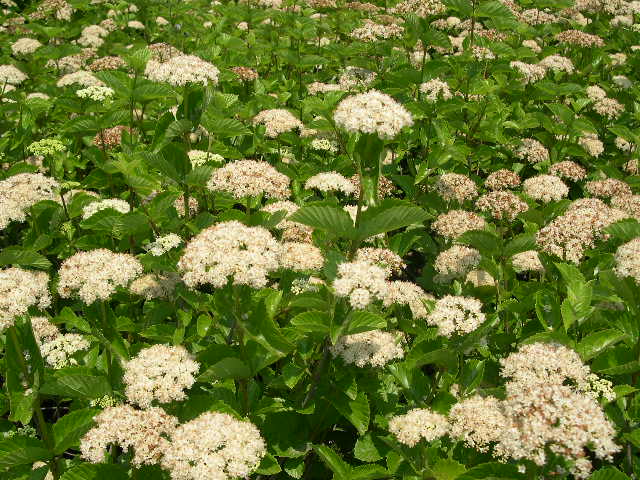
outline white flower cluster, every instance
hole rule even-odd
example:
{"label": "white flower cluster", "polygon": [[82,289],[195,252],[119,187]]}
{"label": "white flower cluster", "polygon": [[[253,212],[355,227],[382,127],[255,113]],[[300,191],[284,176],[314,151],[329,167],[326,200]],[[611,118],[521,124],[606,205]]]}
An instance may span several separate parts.
{"label": "white flower cluster", "polygon": [[432,224],[431,227],[436,233],[450,240],[455,239],[467,231],[484,229],[486,225],[486,221],[480,216],[472,212],[461,210],[453,210],[440,214]]}
{"label": "white flower cluster", "polygon": [[[587,366],[583,365],[577,353],[561,345],[536,343],[522,346],[519,351],[500,361],[502,368],[501,376],[510,378],[506,385],[507,397],[502,406],[507,422],[493,453],[499,458],[528,459],[539,465],[545,465],[548,450],[576,461],[584,460],[585,448],[590,448],[597,458],[610,460],[612,455],[620,449],[614,442],[615,429],[592,394],[584,393],[585,389],[590,390],[595,382]],[[588,461],[573,473],[579,478],[585,478],[591,465]],[[568,380],[576,386],[567,385]]]}
{"label": "white flower cluster", "polygon": [[0,65],[0,85],[8,84],[11,85],[19,85],[29,77],[13,65]]}
{"label": "white flower cluster", "polygon": [[189,389],[195,382],[195,378],[200,366],[183,346],[154,345],[142,350],[133,358],[124,365],[123,381],[125,385],[125,394],[129,402],[144,408],[149,408],[154,400],[160,403],[167,403],[173,401],[180,401],[186,398],[185,390]]}
{"label": "white flower cluster", "polygon": [[310,243],[302,242],[286,242],[281,245],[280,266],[285,269],[289,269],[295,271],[302,271],[317,270],[321,269],[324,263],[324,258],[319,248],[316,247]]}
{"label": "white flower cluster", "polygon": [[275,138],[281,134],[297,129],[301,130],[304,126],[301,121],[291,114],[288,110],[282,109],[271,109],[259,112],[253,119],[253,123],[265,125],[266,130],[265,135],[270,138]]}
{"label": "white flower cluster", "polygon": [[34,52],[39,49],[42,45],[38,40],[31,38],[21,38],[15,41],[11,46],[11,50],[14,55],[28,55]]}
{"label": "white flower cluster", "polygon": [[395,359],[399,359],[404,357],[404,352],[401,345],[403,338],[402,334],[385,332],[380,330],[371,330],[371,331],[341,336],[334,346],[331,347],[331,352],[334,357],[340,356],[346,364],[353,364],[361,368],[366,366],[377,367],[381,367]]}
{"label": "white flower cluster", "polygon": [[515,194],[509,191],[492,191],[481,196],[476,202],[476,206],[479,210],[488,212],[496,219],[506,219],[511,221],[515,219],[519,214],[528,210],[528,204]]}
{"label": "white flower cluster", "polygon": [[50,306],[51,302],[51,297],[48,286],[49,276],[46,272],[24,270],[20,268],[12,268],[0,269],[0,331],[12,326],[16,317],[26,314],[30,306],[35,306],[42,310]]}
{"label": "white flower cluster", "polygon": [[206,412],[193,420],[181,425],[171,432],[170,442],[165,442],[162,449],[161,466],[169,471],[172,480],[200,480],[204,479],[229,480],[240,478],[247,478],[257,468],[266,452],[266,445],[257,428],[251,422],[238,420],[225,413],[213,412]]}
{"label": "white flower cluster", "polygon": [[427,442],[431,442],[447,434],[449,430],[449,424],[446,417],[429,409],[416,408],[409,411],[403,415],[394,416],[389,422],[389,430],[397,439],[401,443],[412,447],[416,445],[423,439]]}
{"label": "white flower cluster", "polygon": [[58,292],[62,298],[69,298],[75,294],[88,306],[97,300],[106,300],[115,292],[117,287],[127,287],[130,282],[142,273],[143,268],[139,261],[131,255],[122,253],[115,253],[106,249],[96,249],[89,251],[81,251],[64,260],[59,270]]}
{"label": "white flower cluster", "polygon": [[485,187],[493,191],[497,191],[515,188],[521,184],[521,180],[518,174],[510,170],[504,169],[495,171],[488,175],[485,181]]}
{"label": "white flower cluster", "polygon": [[366,18],[363,25],[353,30],[350,34],[352,38],[365,42],[376,42],[382,39],[387,39],[401,36],[404,30],[405,29],[401,26],[393,24],[387,25],[378,24]]}
{"label": "white flower cluster", "polygon": [[601,180],[596,180],[590,181],[585,184],[585,188],[588,193],[595,197],[604,198],[608,198],[620,196],[628,196],[632,195],[632,191],[629,185],[623,181],[613,178],[608,178]]}
{"label": "white flower cluster", "polygon": [[546,76],[547,70],[544,66],[534,64],[530,64],[520,61],[510,61],[510,67],[516,70],[523,76],[524,82],[526,84],[534,83],[541,80]]}
{"label": "white flower cluster", "polygon": [[337,192],[341,192],[347,195],[353,195],[356,189],[352,182],[342,175],[334,171],[322,172],[312,176],[305,182],[305,189],[311,190],[312,189],[316,189],[322,192],[329,192],[333,191]]}
{"label": "white flower cluster", "polygon": [[77,43],[85,47],[88,47],[96,49],[104,44],[104,39],[110,32],[99,25],[89,25],[83,29],[80,36],[77,41]]}
{"label": "white flower cluster", "polygon": [[413,125],[412,115],[400,104],[391,97],[376,90],[371,90],[365,93],[350,96],[341,101],[334,112],[334,120],[337,125],[352,133],[358,132],[377,135],[382,139],[393,139],[405,127]]}
{"label": "white flower cluster", "polygon": [[439,275],[439,281],[445,283],[457,278],[462,278],[479,264],[481,257],[479,251],[473,248],[462,245],[453,245],[452,247],[439,253],[434,262],[434,267]]}
{"label": "white flower cluster", "polygon": [[0,182],[0,230],[5,229],[11,221],[25,222],[27,211],[35,204],[44,200],[57,200],[56,191],[59,186],[55,180],[38,173],[22,173],[6,178]]}
{"label": "white flower cluster", "polygon": [[532,138],[525,138],[516,152],[516,156],[521,160],[525,160],[531,163],[538,163],[549,160],[549,153],[545,146],[537,140]]}
{"label": "white flower cluster", "polygon": [[94,418],[96,425],[81,438],[80,449],[83,458],[92,463],[104,463],[107,447],[111,444],[119,445],[125,451],[132,449],[133,453],[132,463],[137,467],[158,463],[162,454],[160,448],[165,441],[162,436],[170,434],[175,431],[178,421],[175,417],[168,415],[162,408],[154,407],[144,410],[138,410],[129,405],[120,405],[106,408]]}
{"label": "white flower cluster", "polygon": [[193,288],[199,285],[210,284],[217,288],[225,286],[231,277],[234,284],[243,284],[258,288],[265,287],[268,281],[267,274],[279,268],[281,247],[269,231],[261,227],[248,227],[237,221],[229,221],[216,224],[202,231],[188,242],[178,264],[178,268],[186,285]]}
{"label": "white flower cluster", "polygon": [[403,281],[392,281],[388,283],[388,289],[382,304],[387,307],[393,304],[406,305],[410,308],[412,315],[414,319],[423,319],[427,317],[428,313],[425,304],[426,301],[436,300],[432,295],[428,294],[420,287],[414,283]]}
{"label": "white flower cluster", "polygon": [[367,88],[374,82],[377,77],[377,73],[366,69],[352,66],[347,66],[338,79],[338,84],[341,90],[348,91],[354,91],[352,90]]}
{"label": "white flower cluster", "polygon": [[439,177],[435,184],[436,191],[446,202],[456,201],[460,203],[475,198],[478,194],[476,183],[465,175],[453,173],[445,173]]}
{"label": "white flower cluster", "polygon": [[158,274],[152,273],[141,276],[132,281],[129,287],[130,292],[136,295],[143,297],[148,300],[156,298],[170,298],[173,294],[175,288],[181,280],[179,275],[173,272],[169,272],[164,274]]}
{"label": "white flower cluster", "polygon": [[485,315],[481,312],[482,304],[479,300],[469,297],[447,295],[441,299],[437,300],[433,311],[427,316],[426,320],[427,324],[438,327],[438,334],[443,336],[450,337],[454,334],[467,334],[477,329],[485,320]]}
{"label": "white flower cluster", "polygon": [[138,30],[143,30],[145,29],[145,25],[141,22],[136,20],[132,20],[127,22],[127,27],[130,28]]}
{"label": "white flower cluster", "polygon": [[348,297],[352,307],[356,309],[363,309],[376,299],[383,301],[388,291],[387,276],[387,272],[382,268],[365,261],[354,261],[356,262],[342,263],[338,265],[338,274],[333,283],[333,287],[337,295],[341,297]]}
{"label": "white flower cluster", "polygon": [[526,179],[523,183],[523,189],[526,194],[533,199],[548,203],[552,201],[558,201],[567,196],[569,192],[569,188],[565,185],[559,177],[552,175],[539,175]]}
{"label": "white flower cluster", "polygon": [[529,271],[530,272],[541,272],[545,270],[543,265],[540,260],[538,252],[534,250],[528,250],[514,255],[511,259],[512,265],[515,271],[520,273]]}
{"label": "white flower cluster", "polygon": [[278,201],[265,205],[261,210],[271,214],[282,211],[286,212],[286,217],[276,225],[276,228],[282,230],[282,239],[285,241],[292,241],[311,242],[312,228],[306,225],[288,220],[288,218],[299,209],[299,206],[293,202],[286,200]]}
{"label": "white flower cluster", "polygon": [[553,164],[549,169],[549,173],[557,176],[561,178],[565,178],[575,182],[581,180],[585,178],[587,173],[585,168],[573,161],[566,160],[558,163]]}
{"label": "white flower cluster", "polygon": [[108,199],[95,201],[88,204],[83,207],[82,215],[83,221],[89,218],[100,211],[107,209],[112,209],[123,214],[130,213],[130,207],[129,203],[124,200],[115,198],[113,199]]}
{"label": "white flower cluster", "polygon": [[454,97],[453,96],[447,83],[439,78],[435,78],[421,84],[419,88],[421,92],[426,94],[425,99],[430,102],[436,102],[440,98],[444,100],[448,100]]}
{"label": "white flower cluster", "polygon": [[620,277],[631,277],[640,285],[640,236],[622,245],[616,250],[615,257],[616,266],[615,271],[616,275]]}
{"label": "white flower cluster", "polygon": [[395,274],[400,274],[404,268],[406,266],[401,257],[394,252],[385,248],[365,247],[357,250],[355,256],[355,261],[365,261],[383,268],[388,276]]}
{"label": "white flower cluster", "polygon": [[500,361],[502,368],[501,375],[509,379],[506,384],[506,399],[500,400],[491,396],[483,397],[477,395],[461,400],[450,409],[448,418],[425,409],[414,409],[407,414],[394,417],[389,421],[389,429],[401,443],[414,446],[423,439],[429,442],[447,434],[454,439],[463,441],[466,446],[485,452],[492,450],[493,455],[501,461],[526,459],[540,466],[546,464],[548,451],[568,459],[571,473],[582,480],[588,476],[592,464],[584,456],[588,447],[598,459],[611,460],[611,456],[621,449],[614,443],[615,429],[596,400],[601,396],[608,401],[615,399],[610,382],[595,376],[581,361],[577,353],[561,345],[540,343],[524,345],[519,351]]}
{"label": "white flower cluster", "polygon": [[115,95],[115,91],[109,87],[103,86],[90,86],[76,91],[76,95],[80,98],[87,98],[97,102],[103,102],[110,99]]}
{"label": "white flower cluster", "polygon": [[289,187],[290,181],[289,177],[279,172],[275,168],[265,161],[245,160],[239,160],[230,163],[214,171],[207,184],[207,188],[212,191],[223,191],[231,194],[237,199],[257,196],[263,194],[267,197],[284,200],[290,196],[290,191]]}
{"label": "white flower cluster", "polygon": [[172,233],[162,236],[156,237],[155,241],[146,245],[146,248],[152,256],[160,256],[164,254],[170,250],[179,246],[182,242],[182,238],[178,235],[174,233]]}
{"label": "white flower cluster", "polygon": [[599,139],[597,133],[583,132],[582,136],[578,139],[578,144],[584,148],[586,152],[593,156],[597,157],[604,152],[604,146],[603,142]]}
{"label": "white flower cluster", "polygon": [[574,67],[572,62],[569,58],[559,55],[555,54],[546,57],[537,64],[547,69],[552,70],[558,72],[565,72],[569,74],[574,73]]}
{"label": "white flower cluster", "polygon": [[581,200],[595,201],[593,205],[578,201],[574,202],[564,214],[559,216],[538,231],[536,235],[536,243],[543,252],[577,263],[582,259],[586,250],[595,247],[596,241],[605,237],[604,228],[617,221],[629,217],[627,213],[617,209],[611,208],[598,199],[583,199]]}
{"label": "white flower cluster", "polygon": [[502,410],[502,403],[496,398],[491,396],[485,397],[474,395],[455,404],[451,409],[449,413],[450,430],[449,435],[464,442],[466,446],[484,452],[488,451],[491,444],[497,442],[507,425],[507,420]]}
{"label": "white flower cluster", "polygon": [[165,82],[175,86],[183,86],[188,84],[197,83],[204,85],[208,83],[215,85],[218,83],[219,70],[213,64],[209,63],[194,55],[179,55],[168,59],[162,63],[155,60],[151,60],[147,63],[145,74],[149,80],[159,82]]}
{"label": "white flower cluster", "polygon": [[90,72],[83,70],[80,70],[64,75],[60,78],[56,84],[59,87],[63,87],[73,85],[79,85],[83,87],[98,86],[102,86],[105,84]]}
{"label": "white flower cluster", "polygon": [[89,348],[90,343],[83,335],[72,333],[61,333],[58,328],[45,317],[32,317],[31,322],[33,333],[40,350],[42,356],[46,363],[54,369],[58,369],[77,364],[76,360],[72,358],[75,353]]}

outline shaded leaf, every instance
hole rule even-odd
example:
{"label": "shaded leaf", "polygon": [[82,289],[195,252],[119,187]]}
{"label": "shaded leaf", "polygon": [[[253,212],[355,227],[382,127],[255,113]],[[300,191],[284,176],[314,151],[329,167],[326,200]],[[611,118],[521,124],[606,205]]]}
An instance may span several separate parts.
{"label": "shaded leaf", "polygon": [[54,449],[55,454],[61,454],[71,447],[78,444],[81,437],[92,427],[94,423],[93,419],[101,410],[89,408],[74,411],[62,417],[53,425]]}
{"label": "shaded leaf", "polygon": [[0,441],[0,469],[4,469],[26,464],[30,464],[39,461],[45,461],[52,458],[53,454],[45,446],[43,442],[38,439],[27,437],[16,436],[5,440]]}

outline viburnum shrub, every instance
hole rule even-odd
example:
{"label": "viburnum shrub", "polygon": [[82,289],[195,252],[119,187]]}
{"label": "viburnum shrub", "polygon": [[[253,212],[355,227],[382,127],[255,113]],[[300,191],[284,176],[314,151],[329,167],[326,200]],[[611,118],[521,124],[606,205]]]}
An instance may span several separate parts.
{"label": "viburnum shrub", "polygon": [[637,480],[640,476],[640,93],[640,2],[624,0],[243,0],[206,1],[0,0],[0,480],[288,480],[545,480],[550,479]]}

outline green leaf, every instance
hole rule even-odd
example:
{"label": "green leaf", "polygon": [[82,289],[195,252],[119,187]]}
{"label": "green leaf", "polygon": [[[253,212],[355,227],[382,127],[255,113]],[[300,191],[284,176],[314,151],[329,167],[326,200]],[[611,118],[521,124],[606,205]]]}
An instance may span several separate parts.
{"label": "green leaf", "polygon": [[137,235],[146,232],[152,232],[146,216],[141,213],[137,212],[131,212],[121,216],[113,226],[112,232],[115,237],[120,239],[125,237]]}
{"label": "green leaf", "polygon": [[381,316],[367,311],[359,311],[352,311],[349,316],[348,321],[348,325],[346,334],[352,334],[365,332],[367,331],[386,328],[387,324],[387,320]]}
{"label": "green leaf", "polygon": [[627,127],[623,125],[616,125],[608,128],[611,132],[619,136],[632,143],[638,144],[640,141],[639,137],[634,133]]}
{"label": "green leaf", "polygon": [[131,80],[125,72],[108,70],[104,70],[95,73],[94,75],[105,83],[109,87],[113,89],[120,97],[128,97],[130,94],[130,88]]}
{"label": "green leaf", "polygon": [[515,236],[510,242],[506,244],[502,252],[502,254],[505,258],[509,258],[518,253],[531,250],[535,250],[536,246],[535,238],[535,234],[520,234],[522,235]]}
{"label": "green leaf", "polygon": [[107,208],[97,212],[88,218],[80,222],[80,227],[86,230],[93,230],[95,231],[112,233],[118,226],[123,215],[122,213],[112,208]]}
{"label": "green leaf", "polygon": [[640,223],[634,219],[624,219],[610,225],[603,230],[616,239],[623,242],[627,242],[635,238],[640,237]]}
{"label": "green leaf", "polygon": [[338,480],[349,480],[349,476],[351,471],[351,467],[348,463],[344,462],[340,456],[335,451],[324,445],[313,445],[314,450],[320,458],[331,470],[334,474],[334,478]]}
{"label": "green leaf", "polygon": [[515,479],[526,478],[523,474],[519,473],[516,465],[510,464],[506,464],[494,462],[477,465],[458,477],[457,480],[481,480],[504,479]]}
{"label": "green leaf", "polygon": [[147,63],[152,57],[151,51],[148,48],[144,47],[134,51],[130,54],[125,56],[126,63],[135,70],[140,71],[144,70]]}
{"label": "green leaf", "polygon": [[364,204],[370,207],[376,204],[378,198],[379,190],[378,186],[384,152],[384,141],[374,134],[367,134],[359,136],[353,153],[354,159],[358,166],[360,186],[362,197]]}
{"label": "green leaf", "polygon": [[450,9],[460,14],[464,17],[470,17],[473,13],[473,8],[471,2],[468,0],[444,0],[443,3]]}
{"label": "green leaf", "polygon": [[184,149],[173,142],[164,147],[156,157],[153,166],[168,177],[180,184],[191,170],[191,163]]}
{"label": "green leaf", "polygon": [[207,382],[216,379],[236,379],[247,378],[251,376],[251,370],[247,365],[238,358],[232,357],[228,357],[221,360],[209,367],[198,377],[198,381],[203,382]]}
{"label": "green leaf", "polygon": [[106,479],[111,480],[128,480],[127,467],[120,465],[96,464],[85,463],[72,468],[64,473],[60,478],[60,480],[102,480]]}
{"label": "green leaf", "polygon": [[589,480],[629,480],[629,477],[618,469],[614,467],[605,467],[593,472],[589,478]]}
{"label": "green leaf", "polygon": [[231,118],[218,118],[215,116],[208,113],[210,112],[205,112],[202,117],[202,124],[210,133],[215,135],[219,138],[223,138],[240,136],[251,135],[252,132],[243,124],[238,120]]}
{"label": "green leaf", "polygon": [[369,401],[365,393],[360,391],[354,401],[344,393],[332,395],[329,399],[331,403],[341,415],[348,419],[351,424],[355,427],[360,435],[364,435],[367,430],[369,425],[370,413]]}
{"label": "green leaf", "polygon": [[304,332],[308,332],[325,334],[329,333],[330,319],[329,313],[311,310],[297,315],[291,320],[291,324],[301,331]]}
{"label": "green leaf", "polygon": [[369,433],[357,439],[354,449],[354,457],[364,462],[375,462],[383,458],[384,454],[388,449],[385,444]]}
{"label": "green leaf", "polygon": [[569,125],[573,122],[575,115],[573,111],[566,106],[562,104],[558,103],[547,104],[547,106],[552,113],[556,116],[561,119],[564,124]]}
{"label": "green leaf", "polygon": [[51,266],[51,262],[44,256],[32,250],[16,246],[12,246],[4,249],[0,253],[0,266],[13,265],[24,267],[30,267],[45,270],[49,269]]}
{"label": "green leaf", "polygon": [[52,458],[53,454],[45,446],[43,442],[36,438],[15,436],[9,439],[0,441],[0,470],[6,469],[20,465],[29,464],[39,461],[45,461]]}
{"label": "green leaf", "polygon": [[133,93],[133,99],[138,102],[145,103],[155,99],[165,98],[171,95],[171,89],[167,86],[162,84],[145,81],[142,85],[137,85]]}
{"label": "green leaf", "polygon": [[356,233],[356,238],[360,241],[378,234],[384,233],[411,225],[416,224],[421,225],[429,216],[424,210],[416,206],[412,206],[404,202],[400,202],[393,200],[386,200],[378,206],[369,208],[361,213],[360,224]]}
{"label": "green leaf", "polygon": [[254,355],[249,355],[250,359],[245,357],[245,359],[251,368],[253,375],[265,367],[290,353],[296,347],[284,335],[273,319],[268,316],[264,300],[254,310],[244,325],[247,340],[251,340],[259,345],[266,351],[265,355],[259,353],[259,349],[252,347]]}
{"label": "green leaf", "polygon": [[559,263],[555,263],[563,278],[567,284],[567,299],[562,303],[561,310],[566,330],[575,322],[581,323],[595,310],[591,306],[593,295],[592,282],[586,282],[584,276],[576,266],[568,264]]}
{"label": "green leaf", "polygon": [[206,336],[213,321],[212,316],[203,314],[197,317],[197,330],[198,336],[202,337],[202,338]]}
{"label": "green leaf", "polygon": [[311,205],[298,209],[288,220],[300,223],[313,227],[313,228],[327,231],[338,237],[353,238],[355,234],[355,230],[353,222],[350,216],[346,211],[339,207],[326,205]]}
{"label": "green leaf", "polygon": [[195,167],[192,171],[187,174],[185,178],[185,183],[191,186],[200,187],[205,187],[208,182],[215,167],[208,165],[204,165]]}
{"label": "green leaf", "polygon": [[186,133],[190,133],[192,125],[190,120],[184,119],[180,120],[175,120],[168,125],[165,131],[165,138],[170,139],[183,136]]}
{"label": "green leaf", "polygon": [[457,242],[468,245],[478,250],[483,256],[490,257],[495,256],[501,252],[501,240],[496,236],[488,231],[478,230],[472,230],[464,233],[456,239]]}
{"label": "green leaf", "polygon": [[84,398],[93,399],[102,397],[111,393],[111,388],[105,376],[93,376],[85,374],[64,374],[62,370],[58,370],[55,378],[47,380],[40,390],[41,394],[77,398]]}
{"label": "green leaf", "polygon": [[282,470],[278,462],[274,456],[268,453],[263,457],[259,466],[256,470],[256,473],[260,475],[274,475],[278,473]]}
{"label": "green leaf", "polygon": [[640,448],[640,428],[636,428],[636,429],[629,433],[624,434],[624,438],[635,446],[635,447]]}
{"label": "green leaf", "polygon": [[[33,405],[43,373],[42,360],[37,346],[35,346],[35,358],[31,358],[31,349],[27,347],[35,342],[32,331],[27,332],[31,338],[25,338],[24,334],[30,322],[16,322],[15,326],[10,327],[7,331],[4,362],[6,387],[9,394],[10,412],[9,420],[26,424],[30,422],[33,412]],[[25,358],[24,351],[29,352],[29,359]],[[24,375],[25,368],[29,373],[25,379]]]}
{"label": "green leaf", "polygon": [[383,467],[379,465],[370,464],[372,465],[363,465],[353,468],[349,477],[350,480],[372,480],[384,478],[389,478],[390,476],[389,472]]}
{"label": "green leaf", "polygon": [[57,455],[61,454],[71,447],[77,445],[81,437],[92,427],[94,423],[93,419],[101,410],[88,408],[74,411],[60,418],[53,426],[53,434],[55,446],[53,452]]}
{"label": "green leaf", "polygon": [[589,360],[597,356],[609,347],[621,341],[626,335],[618,330],[614,329],[605,330],[593,333],[583,338],[577,346],[576,350],[580,355],[583,361],[587,362]]}
{"label": "green leaf", "polygon": [[484,360],[471,359],[466,361],[464,365],[461,380],[461,384],[464,389],[464,393],[469,393],[474,391],[477,386],[481,383],[484,375],[485,368],[485,364]]}
{"label": "green leaf", "polygon": [[285,463],[284,468],[287,474],[296,479],[301,479],[304,472],[305,464],[304,457],[299,457],[297,458],[291,458],[287,459]]}
{"label": "green leaf", "polygon": [[431,469],[432,473],[436,480],[454,480],[464,473],[466,472],[466,467],[458,462],[452,459],[439,459]]}

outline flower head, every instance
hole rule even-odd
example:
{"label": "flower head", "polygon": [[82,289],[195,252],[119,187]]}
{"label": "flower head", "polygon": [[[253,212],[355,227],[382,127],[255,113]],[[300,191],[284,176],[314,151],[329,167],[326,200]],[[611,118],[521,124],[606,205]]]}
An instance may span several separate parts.
{"label": "flower head", "polygon": [[368,92],[350,96],[341,101],[334,113],[334,120],[339,126],[352,133],[358,132],[377,135],[382,139],[391,139],[398,135],[402,128],[410,126],[414,123],[411,114],[391,97],[376,90],[372,90]]}

